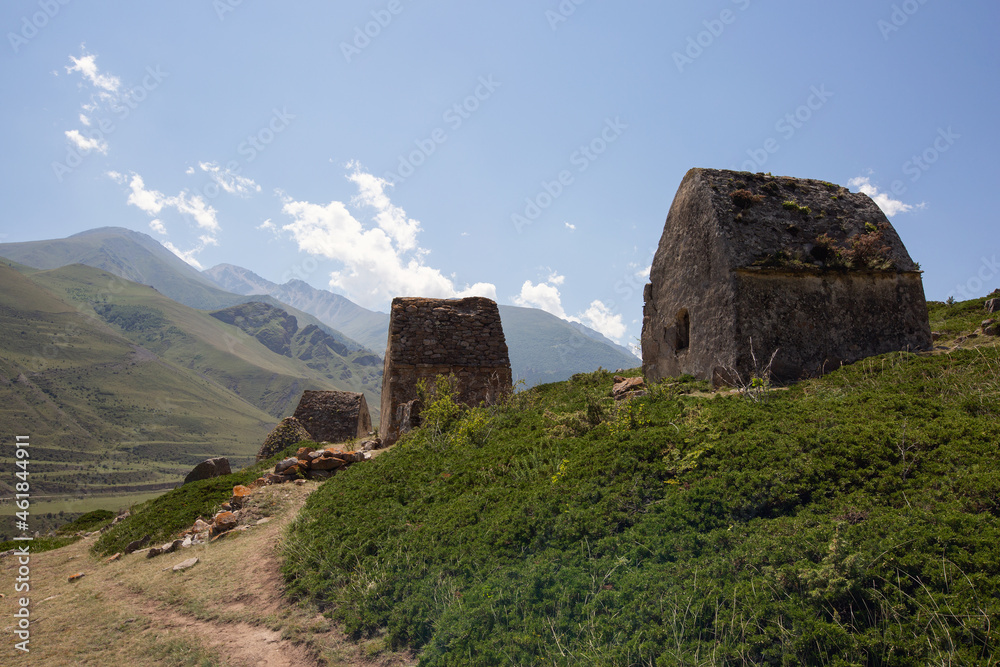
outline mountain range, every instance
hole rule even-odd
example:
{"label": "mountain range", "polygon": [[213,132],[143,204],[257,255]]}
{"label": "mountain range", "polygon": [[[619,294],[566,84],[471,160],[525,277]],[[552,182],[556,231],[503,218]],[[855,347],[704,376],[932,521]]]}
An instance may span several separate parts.
{"label": "mountain range", "polygon": [[[222,265],[203,273],[195,270],[149,236],[124,229],[104,228],[57,240],[0,244],[0,309],[0,427],[9,433],[29,431],[36,440],[33,490],[41,497],[62,498],[118,493],[146,493],[173,487],[194,464],[210,456],[228,455],[237,466],[252,459],[268,431],[281,418],[292,413],[304,389],[364,392],[377,423],[388,315],[368,310],[343,297],[296,280],[278,286],[237,265]],[[526,387],[598,368],[635,367],[636,358],[599,339],[600,335],[536,309],[500,306],[514,374]],[[0,496],[10,493],[7,482],[0,480]]]}

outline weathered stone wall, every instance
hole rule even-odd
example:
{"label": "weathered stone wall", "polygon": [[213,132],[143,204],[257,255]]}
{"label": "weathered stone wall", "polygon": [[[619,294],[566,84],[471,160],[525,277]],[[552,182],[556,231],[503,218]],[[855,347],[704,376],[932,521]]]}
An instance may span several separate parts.
{"label": "weathered stone wall", "polygon": [[316,442],[338,443],[365,436],[373,429],[366,399],[363,394],[357,393],[333,391],[315,391],[307,390],[303,394],[293,416],[309,433]]}
{"label": "weathered stone wall", "polygon": [[417,398],[417,383],[425,378],[430,384],[436,376],[453,374],[457,382],[458,400],[468,405],[494,402],[503,392],[512,390],[512,378],[508,351],[497,305],[491,300],[479,296],[454,300],[402,297],[392,302],[382,387],[380,435],[386,447],[395,442],[406,425],[407,404]]}
{"label": "weathered stone wall", "polygon": [[735,333],[736,358],[726,365],[740,370],[744,377],[753,369],[749,341],[753,340],[753,350],[761,367],[777,349],[771,372],[778,380],[792,380],[836,370],[841,364],[892,351],[925,349],[929,347],[930,331],[920,273],[830,273],[818,275],[785,274],[766,271],[737,271],[735,282],[738,328]]}
{"label": "weathered stone wall", "polygon": [[732,378],[733,370],[746,377],[753,371],[750,340],[761,368],[778,349],[772,370],[779,379],[793,379],[831,370],[843,363],[894,350],[930,348],[930,331],[919,270],[885,216],[869,197],[827,182],[721,170],[693,169],[683,179],[668,215],[646,288],[642,340],[644,374],[653,381],[686,373],[717,382]]}

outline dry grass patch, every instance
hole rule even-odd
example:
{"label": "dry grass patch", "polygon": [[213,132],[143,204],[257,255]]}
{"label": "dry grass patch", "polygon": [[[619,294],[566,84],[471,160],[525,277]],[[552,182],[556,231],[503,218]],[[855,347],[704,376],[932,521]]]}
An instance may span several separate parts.
{"label": "dry grass patch", "polygon": [[[318,484],[268,486],[252,496],[253,515],[266,521],[215,542],[148,559],[140,552],[108,564],[88,552],[95,538],[88,538],[64,548],[31,557],[32,632],[29,655],[17,658],[20,665],[157,666],[266,665],[296,667],[307,665],[376,666],[414,664],[410,655],[397,655],[350,642],[314,607],[285,600],[277,553],[286,526]],[[0,602],[2,617],[12,620],[16,602],[11,584]],[[13,582],[18,562],[7,556],[0,565],[4,580]],[[197,566],[175,573],[171,567],[191,557],[199,558]],[[74,583],[68,583],[69,576],[82,571],[86,576]],[[4,665],[14,652],[7,646],[0,661]]]}

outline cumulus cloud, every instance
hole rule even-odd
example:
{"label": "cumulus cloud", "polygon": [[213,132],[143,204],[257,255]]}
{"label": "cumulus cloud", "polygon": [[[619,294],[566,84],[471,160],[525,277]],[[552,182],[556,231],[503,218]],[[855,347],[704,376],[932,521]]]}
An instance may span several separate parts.
{"label": "cumulus cloud", "polygon": [[616,314],[600,300],[593,300],[587,309],[575,316],[568,315],[561,302],[561,294],[558,287],[565,283],[565,277],[553,271],[545,281],[536,284],[529,280],[525,281],[519,294],[512,299],[518,306],[538,308],[565,320],[583,324],[611,339],[620,343],[627,331],[620,314]]}
{"label": "cumulus cloud", "polygon": [[575,231],[576,230],[576,226],[575,225],[568,222],[565,222],[565,227],[571,231]]}
{"label": "cumulus cloud", "polygon": [[513,301],[517,306],[538,308],[563,319],[571,320],[567,315],[561,303],[561,295],[557,285],[562,283],[561,279],[558,283],[541,282],[536,284],[527,279],[522,286],[520,294],[514,297]]}
{"label": "cumulus cloud", "polygon": [[394,206],[385,192],[386,181],[373,175],[361,171],[356,163],[352,163],[347,166],[355,169],[348,178],[358,187],[359,193],[352,202],[358,205],[364,205],[375,209],[375,221],[379,228],[386,233],[400,251],[411,251],[417,247],[416,238],[421,229],[419,221],[408,218],[402,207]]}
{"label": "cumulus cloud", "polygon": [[[214,182],[220,186],[227,193],[242,196],[247,196],[253,193],[261,191],[261,187],[248,177],[242,176],[228,169],[220,167],[216,162],[200,162],[199,167],[202,171],[208,173]],[[186,173],[191,174],[195,172],[192,167]]]}
{"label": "cumulus cloud", "polygon": [[82,114],[79,114],[79,119],[81,123],[85,126],[89,126],[91,125],[91,121],[89,117],[84,114],[80,113]]}
{"label": "cumulus cloud", "polygon": [[181,250],[169,241],[163,241],[163,245],[179,257],[199,270],[203,268],[195,256],[209,246],[218,245],[217,234],[220,230],[215,210],[202,197],[183,190],[175,196],[168,196],[158,190],[147,188],[143,179],[139,174],[133,172],[129,178],[119,172],[109,171],[107,176],[119,184],[128,185],[127,204],[136,207],[149,215],[152,219],[148,225],[155,232],[162,235],[167,235],[166,225],[158,216],[166,209],[173,209],[177,212],[190,218],[202,232],[199,236],[197,245],[189,250]]}
{"label": "cumulus cloud", "polygon": [[143,179],[139,174],[133,173],[129,183],[130,193],[127,200],[128,205],[133,205],[152,216],[156,216],[166,207],[175,209],[180,213],[191,217],[199,227],[213,235],[220,229],[215,210],[199,195],[190,195],[185,189],[175,196],[166,196],[162,192],[152,189],[147,189]]}
{"label": "cumulus cloud", "polygon": [[601,300],[594,300],[584,312],[580,318],[586,325],[619,343],[626,332],[626,326],[623,322],[621,314],[614,314]]}
{"label": "cumulus cloud", "polygon": [[84,137],[78,130],[65,131],[65,136],[82,152],[87,153],[94,150],[103,154],[107,154],[108,146],[107,142],[101,139]]}
{"label": "cumulus cloud", "polygon": [[121,84],[120,79],[116,76],[109,74],[102,74],[99,70],[96,64],[96,55],[84,53],[80,59],[69,56],[74,65],[66,67],[67,73],[80,72],[91,84],[100,89],[112,93],[117,92]]}
{"label": "cumulus cloud", "polygon": [[281,228],[291,234],[301,251],[331,259],[339,263],[342,267],[331,273],[329,285],[370,308],[380,306],[393,296],[414,295],[443,298],[460,297],[476,295],[496,299],[496,287],[484,282],[459,288],[454,281],[426,263],[428,252],[417,245],[417,235],[421,228],[420,222],[408,217],[403,209],[392,204],[385,190],[387,182],[363,171],[353,163],[354,170],[347,178],[358,187],[358,194],[351,202],[356,206],[375,209],[373,219],[369,225],[355,217],[342,202],[334,201],[324,205],[284,197],[283,213],[293,220]]}
{"label": "cumulus cloud", "polygon": [[924,203],[915,205],[907,204],[899,200],[892,199],[888,194],[879,191],[877,187],[871,183],[869,176],[859,176],[849,180],[848,185],[869,196],[889,218],[901,213],[907,213],[916,209],[921,209],[925,207]]}

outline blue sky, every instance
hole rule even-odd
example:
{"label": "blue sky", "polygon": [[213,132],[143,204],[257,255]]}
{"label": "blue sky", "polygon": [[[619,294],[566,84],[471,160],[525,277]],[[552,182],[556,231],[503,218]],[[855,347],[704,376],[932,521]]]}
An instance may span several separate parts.
{"label": "blue sky", "polygon": [[833,3],[730,0],[694,3],[588,0],[485,3],[384,0],[344,3],[225,0],[85,3],[79,0],[7,0],[0,8],[0,51],[3,241],[55,238],[110,224],[148,233],[199,267],[233,262],[278,283],[296,277],[381,311],[395,295],[454,296],[473,292],[580,320],[623,344],[635,343],[641,328],[642,287],[677,185],[690,167],[737,168],[832,181],[875,196],[922,267],[928,299],[976,297],[1000,286],[997,191],[1000,6],[994,1],[870,0]]}

